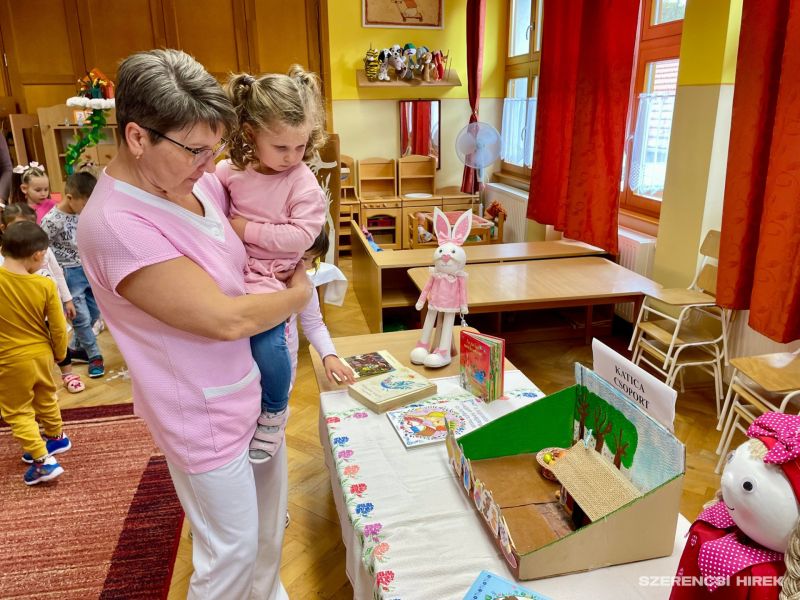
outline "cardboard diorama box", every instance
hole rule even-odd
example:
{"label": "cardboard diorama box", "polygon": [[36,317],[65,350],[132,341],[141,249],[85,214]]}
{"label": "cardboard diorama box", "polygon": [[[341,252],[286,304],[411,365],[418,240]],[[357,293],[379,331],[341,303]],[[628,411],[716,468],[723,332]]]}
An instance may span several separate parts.
{"label": "cardboard diorama box", "polygon": [[672,433],[591,370],[576,363],[576,384],[499,418],[457,439],[450,431],[446,442],[449,459],[461,488],[474,505],[479,517],[519,580],[535,579],[670,555],[673,551],[685,465],[685,447]]}

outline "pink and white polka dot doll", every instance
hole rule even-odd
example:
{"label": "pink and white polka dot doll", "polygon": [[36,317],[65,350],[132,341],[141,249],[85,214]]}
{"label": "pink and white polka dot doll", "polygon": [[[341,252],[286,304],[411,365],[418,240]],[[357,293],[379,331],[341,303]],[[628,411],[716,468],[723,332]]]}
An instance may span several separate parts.
{"label": "pink and white polka dot doll", "polygon": [[[466,262],[466,255],[462,246],[470,233],[472,212],[468,210],[460,215],[451,229],[447,216],[440,209],[434,208],[434,228],[439,246],[434,252],[434,266],[430,270],[430,276],[416,303],[416,309],[421,311],[427,300],[428,310],[420,339],[410,355],[411,362],[433,368],[444,367],[451,362],[452,331],[456,314],[464,315],[468,313],[467,298],[466,273],[464,269]],[[435,336],[433,335],[435,326],[439,328],[439,341],[437,348],[431,348]]]}
{"label": "pink and white polka dot doll", "polygon": [[800,416],[772,412],[764,414],[754,421],[746,433],[750,439],[732,452],[722,475],[720,500],[706,507],[691,526],[670,596],[671,600],[707,599],[716,600],[784,600],[800,598],[800,505]]}

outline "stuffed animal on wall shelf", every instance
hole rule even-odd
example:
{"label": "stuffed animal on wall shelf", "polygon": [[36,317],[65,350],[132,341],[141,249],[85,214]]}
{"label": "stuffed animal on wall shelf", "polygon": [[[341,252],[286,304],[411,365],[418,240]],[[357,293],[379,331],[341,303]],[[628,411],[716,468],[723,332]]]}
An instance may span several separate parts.
{"label": "stuffed animal on wall shelf", "polygon": [[[462,246],[471,229],[472,210],[468,210],[459,216],[451,228],[448,218],[439,208],[434,208],[434,228],[439,244],[433,255],[434,266],[416,304],[416,309],[421,311],[427,301],[428,309],[420,339],[410,354],[410,359],[413,364],[421,364],[433,368],[444,367],[451,362],[452,331],[456,314],[464,315],[468,313],[466,275],[466,254]],[[440,338],[436,347],[432,347],[436,337]],[[438,328],[438,336],[434,336],[434,328]]]}
{"label": "stuffed animal on wall shelf", "polygon": [[720,500],[706,507],[691,526],[672,589],[670,600],[789,599],[800,597],[800,482],[800,416],[769,412],[758,417],[748,429],[747,436],[751,439],[738,447],[731,455],[722,475]]}

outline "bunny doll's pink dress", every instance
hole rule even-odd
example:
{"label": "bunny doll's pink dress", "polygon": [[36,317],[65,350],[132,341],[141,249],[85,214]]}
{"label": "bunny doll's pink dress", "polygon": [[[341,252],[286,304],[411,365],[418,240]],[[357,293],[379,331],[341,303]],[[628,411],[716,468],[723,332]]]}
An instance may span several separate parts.
{"label": "bunny doll's pink dress", "polygon": [[444,312],[459,313],[462,308],[467,306],[466,280],[467,274],[462,270],[453,275],[437,272],[430,266],[430,276],[419,297],[418,303],[423,302],[427,299],[429,309]]}

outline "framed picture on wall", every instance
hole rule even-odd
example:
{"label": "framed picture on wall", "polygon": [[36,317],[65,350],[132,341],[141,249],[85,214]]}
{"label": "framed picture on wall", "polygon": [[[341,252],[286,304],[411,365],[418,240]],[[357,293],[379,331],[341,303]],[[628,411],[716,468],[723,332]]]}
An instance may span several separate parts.
{"label": "framed picture on wall", "polygon": [[433,28],[439,29],[443,28],[443,10],[444,0],[362,0],[362,25],[366,27]]}

